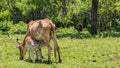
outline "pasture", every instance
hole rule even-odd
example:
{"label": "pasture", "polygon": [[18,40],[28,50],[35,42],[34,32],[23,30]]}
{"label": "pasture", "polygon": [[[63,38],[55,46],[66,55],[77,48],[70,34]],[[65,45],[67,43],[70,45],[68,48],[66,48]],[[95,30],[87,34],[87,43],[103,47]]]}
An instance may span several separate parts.
{"label": "pasture", "polygon": [[[54,57],[52,52],[51,62],[53,63],[49,64],[46,63],[47,59],[47,48],[42,48],[42,52],[45,59],[45,62],[42,63],[41,61],[36,61],[36,63],[32,63],[32,61],[30,60],[22,61],[24,60],[19,60],[19,53],[18,49],[14,48],[17,46],[16,39],[17,38],[19,38],[21,40],[23,39],[25,34],[18,35],[18,34],[13,35],[12,34],[10,38],[7,37],[7,35],[0,35],[0,68],[120,68],[120,37],[92,37],[86,32],[81,33],[77,33],[74,29],[70,28],[71,29],[57,29],[56,34],[57,32],[57,37],[58,43],[60,47],[61,56],[62,60],[62,63],[57,63],[57,59],[56,61]],[[53,42],[51,42],[51,45],[53,49]],[[53,53],[53,50],[52,51]]]}

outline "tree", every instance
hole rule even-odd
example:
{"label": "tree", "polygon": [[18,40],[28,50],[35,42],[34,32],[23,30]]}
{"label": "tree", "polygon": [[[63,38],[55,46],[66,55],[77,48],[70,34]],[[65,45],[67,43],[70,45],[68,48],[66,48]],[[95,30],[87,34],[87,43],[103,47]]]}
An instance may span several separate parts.
{"label": "tree", "polygon": [[98,4],[98,0],[92,0],[92,4],[91,17],[91,28],[90,32],[92,35],[97,34],[98,25],[97,22],[97,16]]}

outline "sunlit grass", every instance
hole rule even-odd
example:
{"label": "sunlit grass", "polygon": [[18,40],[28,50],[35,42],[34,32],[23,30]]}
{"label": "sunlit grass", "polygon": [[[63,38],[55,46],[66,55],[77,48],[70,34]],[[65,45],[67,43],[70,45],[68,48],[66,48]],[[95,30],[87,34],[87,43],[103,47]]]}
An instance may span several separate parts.
{"label": "sunlit grass", "polygon": [[[58,35],[56,36],[59,36],[58,42],[60,47],[61,56],[62,60],[62,63],[57,63],[57,60],[54,59],[53,53],[51,58],[53,63],[52,64],[42,63],[38,61],[39,62],[34,63],[27,61],[19,60],[19,53],[18,49],[14,48],[17,46],[16,39],[17,38],[19,38],[21,40],[23,39],[24,35],[11,35],[11,38],[8,38],[7,35],[0,35],[0,68],[119,68],[120,66],[120,38],[115,37],[97,38],[90,37],[88,38],[72,38],[69,36],[65,36],[65,37]],[[43,48],[42,50],[43,52],[43,57],[44,55],[46,62],[47,60],[47,48]],[[52,41],[51,44],[53,44]],[[52,47],[54,46],[52,45],[51,45]]]}

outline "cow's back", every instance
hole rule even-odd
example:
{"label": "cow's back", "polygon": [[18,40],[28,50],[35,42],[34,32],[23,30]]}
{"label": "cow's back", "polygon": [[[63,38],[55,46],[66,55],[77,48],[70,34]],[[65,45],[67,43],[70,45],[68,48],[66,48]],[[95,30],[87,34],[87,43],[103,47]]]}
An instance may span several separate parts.
{"label": "cow's back", "polygon": [[38,41],[42,41],[47,37],[45,36],[49,37],[50,40],[50,34],[51,26],[49,22],[47,20],[43,19],[44,20],[38,20],[32,24],[29,28],[31,37],[36,40]]}

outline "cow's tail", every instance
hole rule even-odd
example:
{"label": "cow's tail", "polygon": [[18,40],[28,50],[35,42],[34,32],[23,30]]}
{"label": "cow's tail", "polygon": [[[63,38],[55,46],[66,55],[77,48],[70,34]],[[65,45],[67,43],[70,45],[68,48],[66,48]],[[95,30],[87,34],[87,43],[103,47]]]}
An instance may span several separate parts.
{"label": "cow's tail", "polygon": [[51,36],[54,43],[54,57],[56,58],[57,47],[58,45],[57,40],[55,34],[55,32],[53,31],[51,31]]}
{"label": "cow's tail", "polygon": [[56,56],[57,48],[56,48],[58,45],[55,33],[55,26],[50,20],[51,31],[50,36],[51,34],[51,39],[53,40],[54,44],[54,56],[56,59]]}

